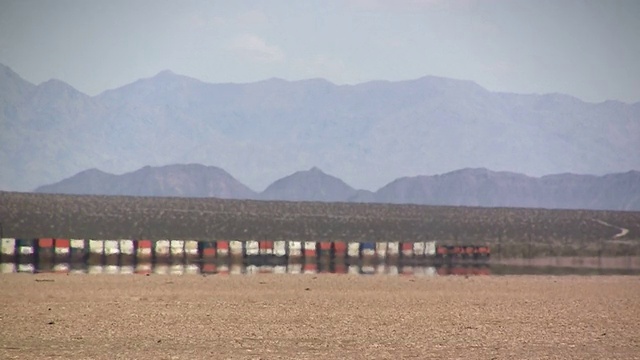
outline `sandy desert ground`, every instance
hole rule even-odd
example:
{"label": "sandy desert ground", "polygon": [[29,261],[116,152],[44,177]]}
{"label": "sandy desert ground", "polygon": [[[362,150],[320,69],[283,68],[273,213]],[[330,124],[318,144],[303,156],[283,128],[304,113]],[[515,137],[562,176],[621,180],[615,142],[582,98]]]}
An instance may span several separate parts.
{"label": "sandy desert ground", "polygon": [[313,358],[388,359],[406,358],[427,359],[640,359],[640,276],[529,276],[429,277],[330,275],[296,275],[212,276],[7,274],[0,276],[0,359],[23,359],[309,359]]}

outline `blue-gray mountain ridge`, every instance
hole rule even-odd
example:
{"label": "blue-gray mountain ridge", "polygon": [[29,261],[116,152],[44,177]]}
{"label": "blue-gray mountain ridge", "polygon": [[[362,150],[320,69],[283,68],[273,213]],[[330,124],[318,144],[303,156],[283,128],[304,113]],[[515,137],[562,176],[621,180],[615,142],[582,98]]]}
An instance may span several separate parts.
{"label": "blue-gray mountain ridge", "polygon": [[207,197],[231,199],[246,199],[290,201],[352,202],[463,206],[612,210],[629,210],[640,211],[640,172],[636,171],[601,176],[566,174],[560,174],[536,178],[509,172],[496,172],[486,169],[464,169],[440,175],[407,177],[397,179],[374,192],[355,189],[337,177],[327,174],[315,166],[308,171],[299,171],[276,181],[259,193],[242,184],[223,169],[196,164],[145,167],[130,173],[119,175],[108,174],[95,169],[88,170],[55,184],[39,187],[36,192],[47,193],[105,195]]}
{"label": "blue-gray mountain ridge", "polygon": [[60,181],[86,169],[95,168],[114,174],[130,172],[145,166],[196,163],[219,166],[234,174],[252,189],[264,189],[273,181],[299,170],[318,166],[360,189],[374,190],[402,176],[445,173],[464,168],[486,168],[511,171],[532,176],[561,173],[595,174],[620,173],[640,168],[640,103],[629,104],[613,101],[591,104],[563,94],[528,95],[491,92],[472,82],[427,76],[413,80],[392,82],[376,81],[353,85],[336,85],[321,79],[290,81],[274,79],[244,84],[211,84],[167,71],[94,96],[87,96],[60,80],[51,80],[38,85],[31,84],[7,67],[0,65],[0,190],[31,191],[39,186]]}

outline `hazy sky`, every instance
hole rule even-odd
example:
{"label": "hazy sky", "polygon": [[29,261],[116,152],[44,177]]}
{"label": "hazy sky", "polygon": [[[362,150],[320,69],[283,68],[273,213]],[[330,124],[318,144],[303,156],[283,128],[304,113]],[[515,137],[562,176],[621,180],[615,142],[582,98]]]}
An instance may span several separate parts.
{"label": "hazy sky", "polygon": [[640,1],[508,0],[410,0],[260,1],[113,1],[60,1],[0,0],[0,63],[7,65],[26,79],[37,84],[52,78],[61,79],[91,96],[167,69],[209,82],[250,82],[275,77],[293,80],[321,77],[338,84],[351,84],[374,80],[403,80],[432,75],[471,80],[491,90],[524,93],[568,93],[591,103],[612,99],[628,102],[640,102]]}

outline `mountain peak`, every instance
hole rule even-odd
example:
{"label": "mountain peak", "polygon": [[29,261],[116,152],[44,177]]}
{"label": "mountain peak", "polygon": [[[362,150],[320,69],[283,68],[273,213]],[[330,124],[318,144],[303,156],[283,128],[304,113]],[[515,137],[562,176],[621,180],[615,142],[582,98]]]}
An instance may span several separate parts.
{"label": "mountain peak", "polygon": [[168,78],[172,77],[181,76],[168,69],[166,69],[157,73],[153,78]]}
{"label": "mountain peak", "polygon": [[288,176],[278,180],[265,189],[261,195],[261,199],[268,200],[303,201],[320,201],[327,202],[346,201],[356,195],[356,190],[340,179],[322,172],[319,168],[314,166],[309,171],[299,171]]}
{"label": "mountain peak", "polygon": [[69,92],[69,91],[76,92],[80,92],[74,88],[74,87],[63,81],[58,79],[53,78],[39,84],[38,87],[49,89],[57,91],[62,91]]}
{"label": "mountain peak", "polygon": [[0,100],[4,98],[12,102],[20,102],[35,86],[22,78],[8,66],[0,64]]}

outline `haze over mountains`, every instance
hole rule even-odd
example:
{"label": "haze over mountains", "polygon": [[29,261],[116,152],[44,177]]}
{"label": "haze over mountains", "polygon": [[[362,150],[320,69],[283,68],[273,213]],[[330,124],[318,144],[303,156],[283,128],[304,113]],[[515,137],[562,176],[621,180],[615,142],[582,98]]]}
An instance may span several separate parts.
{"label": "haze over mountains", "polygon": [[149,196],[214,197],[230,199],[253,199],[264,200],[383,203],[496,207],[517,207],[640,211],[640,172],[636,171],[600,176],[561,174],[536,178],[510,172],[496,172],[485,169],[464,169],[436,176],[401,177],[374,192],[357,190],[338,178],[328,174],[315,167],[305,171],[299,171],[276,181],[260,193],[251,190],[222,169],[196,164],[156,167],[145,167],[133,172],[117,176],[93,169],[85,171],[55,184],[39,187],[35,192],[48,193]]}
{"label": "haze over mountains", "polygon": [[[121,174],[148,166],[195,163],[217,166],[230,172],[251,189],[266,189],[274,180],[315,165],[359,189],[376,190],[400,177],[444,173],[463,168],[486,168],[511,171],[536,176],[558,173],[604,174],[621,173],[640,168],[640,103],[628,104],[614,101],[592,104],[561,94],[527,95],[490,92],[472,82],[433,77],[394,82],[380,81],[341,86],[319,79],[292,82],[276,79],[246,84],[210,84],[166,71],[93,97],[83,94],[62,81],[53,80],[37,85],[31,84],[7,67],[0,65],[0,190],[31,191],[41,185],[55,183],[87,169],[96,168],[109,173]],[[282,195],[284,190],[277,187],[265,192]],[[357,196],[370,196],[364,191]]]}

